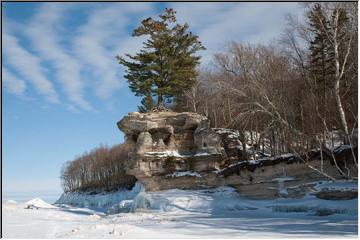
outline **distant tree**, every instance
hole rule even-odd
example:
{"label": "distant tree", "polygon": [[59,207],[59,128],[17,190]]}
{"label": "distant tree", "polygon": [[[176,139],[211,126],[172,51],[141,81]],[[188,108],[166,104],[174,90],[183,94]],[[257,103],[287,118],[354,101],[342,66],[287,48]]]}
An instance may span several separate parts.
{"label": "distant tree", "polygon": [[101,190],[110,191],[125,188],[131,189],[137,180],[134,176],[126,174],[126,167],[125,167],[129,151],[126,145],[120,144],[121,145],[116,145],[110,148],[101,146],[83,154],[72,161],[66,162],[61,171],[61,183],[65,192],[78,191]]}
{"label": "distant tree", "polygon": [[149,100],[153,97],[157,97],[155,102],[156,107],[164,107],[164,98],[172,98],[182,94],[185,90],[189,90],[194,85],[197,74],[195,69],[199,63],[200,56],[195,55],[197,51],[205,49],[196,35],[189,31],[189,26],[186,22],[184,25],[178,24],[175,16],[176,12],[170,8],[166,8],[164,13],[159,16],[159,20],[148,18],[142,21],[140,26],[133,31],[133,36],[137,37],[142,36],[149,36],[140,52],[134,55],[127,54],[125,55],[129,60],[122,56],[117,56],[119,63],[127,68],[125,77],[128,81],[130,89],[134,92],[136,96],[145,96],[146,100],[142,101],[145,107],[140,110],[148,110],[152,107]]}

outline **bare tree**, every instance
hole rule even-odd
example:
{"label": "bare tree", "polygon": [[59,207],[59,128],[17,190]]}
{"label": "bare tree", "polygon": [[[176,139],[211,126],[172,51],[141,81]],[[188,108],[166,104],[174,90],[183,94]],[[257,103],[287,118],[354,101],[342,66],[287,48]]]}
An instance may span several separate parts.
{"label": "bare tree", "polygon": [[126,187],[131,188],[137,179],[134,176],[126,175],[125,170],[125,165],[128,155],[128,151],[125,145],[116,145],[111,148],[101,146],[91,151],[86,153],[72,161],[67,162],[63,167],[61,173],[61,180],[62,186],[65,192],[72,191],[78,191],[95,190],[99,189],[104,190],[112,190]]}

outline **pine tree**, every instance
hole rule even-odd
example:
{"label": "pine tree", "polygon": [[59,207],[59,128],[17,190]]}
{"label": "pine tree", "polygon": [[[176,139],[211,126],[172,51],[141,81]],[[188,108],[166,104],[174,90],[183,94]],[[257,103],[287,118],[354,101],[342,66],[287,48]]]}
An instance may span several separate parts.
{"label": "pine tree", "polygon": [[191,88],[195,82],[197,74],[196,69],[199,63],[200,56],[195,55],[197,51],[205,49],[196,35],[189,31],[189,25],[185,23],[184,25],[178,24],[176,18],[176,12],[172,9],[165,9],[164,13],[160,15],[158,20],[148,18],[142,21],[140,26],[133,31],[133,37],[148,36],[148,38],[140,52],[134,55],[126,54],[127,60],[121,56],[117,56],[119,63],[127,68],[125,77],[129,84],[130,89],[134,92],[136,96],[144,96],[149,100],[143,100],[142,104],[146,107],[140,110],[149,110],[152,106],[148,104],[152,101],[152,96],[157,97],[156,106],[160,108],[164,106],[164,99],[169,98],[173,98],[180,95],[186,90]]}
{"label": "pine tree", "polygon": [[321,116],[325,118],[330,113],[327,113],[327,104],[329,92],[332,87],[332,81],[334,74],[334,67],[332,59],[334,54],[331,47],[326,31],[328,31],[328,23],[324,16],[323,10],[320,4],[315,4],[308,13],[307,15],[309,22],[309,29],[312,34],[312,39],[309,46],[309,67],[310,73],[314,82],[314,86],[315,93],[319,100],[318,106],[323,106],[317,111]]}
{"label": "pine tree", "polygon": [[326,31],[328,31],[328,25],[323,14],[322,9],[320,4],[315,4],[311,11],[308,14],[310,30],[313,34],[313,38],[310,42],[310,48],[309,46],[310,54],[310,70],[317,83],[321,85],[329,85],[327,78],[331,73],[332,69],[331,62],[331,55],[333,55],[329,46],[329,40],[326,35]]}

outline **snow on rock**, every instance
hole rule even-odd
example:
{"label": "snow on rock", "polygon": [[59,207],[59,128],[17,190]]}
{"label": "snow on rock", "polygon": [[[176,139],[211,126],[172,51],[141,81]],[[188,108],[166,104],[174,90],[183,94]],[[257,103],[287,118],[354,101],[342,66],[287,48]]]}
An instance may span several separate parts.
{"label": "snow on rock", "polygon": [[207,156],[212,154],[205,152],[200,152],[198,153],[197,153],[193,156]]}
{"label": "snow on rock", "polygon": [[[343,144],[344,141],[342,132],[339,130],[332,130],[334,131],[329,131],[325,133],[324,139],[321,140],[325,141],[325,145],[328,149],[336,151],[335,150],[340,147],[339,146]],[[357,138],[358,131],[357,129],[353,129],[352,136]]]}
{"label": "snow on rock", "polygon": [[341,145],[339,146],[334,148],[333,151],[335,153],[340,153],[345,150],[353,148],[351,145]]}
{"label": "snow on rock", "polygon": [[296,155],[291,153],[287,153],[287,154],[278,155],[269,157],[270,156],[266,156],[255,160],[254,159],[245,161],[239,161],[229,165],[226,167],[215,172],[217,173],[221,173],[228,169],[230,169],[239,165],[246,165],[244,164],[257,165],[265,162],[269,162],[274,161],[272,162],[279,161],[290,161],[288,162],[299,160],[296,156]]}
{"label": "snow on rock", "polygon": [[260,158],[255,161],[272,161],[276,160],[281,159],[293,160],[296,156],[295,154],[291,153],[285,153],[287,154],[283,154],[269,157],[270,156],[268,156],[261,158]]}
{"label": "snow on rock", "polygon": [[166,177],[182,177],[186,176],[195,177],[200,177],[202,176],[198,173],[196,172],[185,171],[181,172],[175,172],[171,174],[166,175]]}
{"label": "snow on rock", "polygon": [[29,201],[25,203],[28,206],[25,208],[30,208],[28,209],[35,208],[46,208],[50,209],[52,208],[56,208],[56,207],[46,202],[39,198],[35,198],[35,199]]}
{"label": "snow on rock", "polygon": [[63,205],[61,204],[93,209],[101,211],[115,211],[120,208],[113,205],[119,204],[123,200],[129,200],[134,199],[137,194],[145,190],[141,183],[137,182],[134,187],[130,190],[121,190],[113,192],[105,192],[94,194],[90,194],[78,192],[71,192],[62,194],[60,198],[56,202],[56,204]]}
{"label": "snow on rock", "polygon": [[167,157],[188,157],[192,155],[187,155],[181,154],[177,151],[173,150],[169,151],[171,150],[165,150],[167,151],[151,152],[146,152],[145,151],[144,156],[150,156]]}
{"label": "snow on rock", "polygon": [[212,155],[211,153],[205,152],[199,152],[195,154],[181,154],[177,151],[172,151],[166,150],[168,151],[158,152],[148,152],[144,153],[144,156],[149,156],[166,157],[186,157],[201,156],[205,156]]}
{"label": "snow on rock", "polygon": [[212,128],[213,130],[219,134],[227,134],[227,137],[232,138],[239,138],[240,135],[238,130],[231,129],[221,128]]}
{"label": "snow on rock", "polygon": [[287,153],[285,154],[281,154],[280,157],[285,158],[291,158],[295,157],[295,154],[291,153]]}

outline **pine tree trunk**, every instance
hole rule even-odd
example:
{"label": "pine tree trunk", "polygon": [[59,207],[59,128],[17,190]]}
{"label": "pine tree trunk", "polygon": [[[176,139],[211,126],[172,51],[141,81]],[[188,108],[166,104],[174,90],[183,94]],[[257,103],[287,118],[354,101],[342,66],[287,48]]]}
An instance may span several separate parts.
{"label": "pine tree trunk", "polygon": [[157,107],[162,107],[163,105],[163,96],[159,94],[158,95]]}

